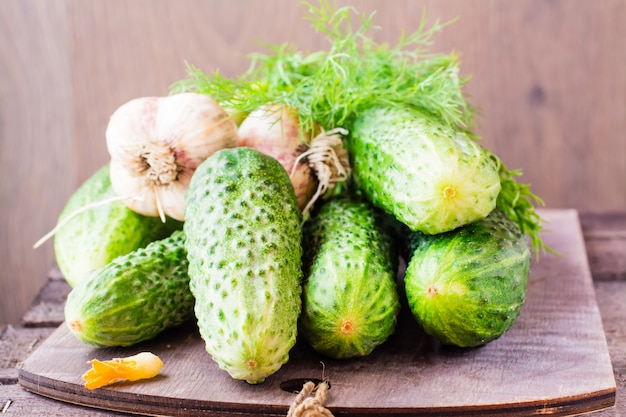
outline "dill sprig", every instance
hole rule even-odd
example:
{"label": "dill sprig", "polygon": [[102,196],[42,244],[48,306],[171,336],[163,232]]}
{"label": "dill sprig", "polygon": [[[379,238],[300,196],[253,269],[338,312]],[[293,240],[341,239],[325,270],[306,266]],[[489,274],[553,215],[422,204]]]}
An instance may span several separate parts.
{"label": "dill sprig", "polygon": [[521,170],[511,170],[506,167],[497,156],[494,155],[499,165],[499,170],[501,190],[497,197],[496,206],[506,214],[509,218],[515,222],[521,231],[529,237],[532,249],[538,259],[540,251],[541,253],[549,252],[553,254],[558,255],[557,251],[545,244],[541,237],[541,233],[543,229],[543,223],[542,219],[535,209],[535,205],[539,205],[543,206],[544,202],[541,198],[530,191],[530,185],[518,183],[515,178],[522,175]]}
{"label": "dill sprig", "polygon": [[[226,78],[217,71],[208,73],[187,63],[188,77],[172,85],[171,92],[193,91],[210,95],[232,114],[246,114],[268,103],[287,105],[297,111],[302,131],[307,133],[317,126],[328,130],[339,127],[349,130],[352,122],[365,109],[379,105],[410,105],[437,118],[444,125],[463,130],[477,140],[482,139],[473,132],[475,125],[475,110],[466,99],[462,89],[469,79],[460,76],[460,62],[457,53],[442,54],[429,53],[433,36],[455,20],[443,23],[437,20],[428,28],[425,12],[417,28],[412,34],[402,34],[395,45],[375,42],[370,33],[378,28],[373,23],[375,13],[366,15],[349,6],[338,8],[326,0],[320,0],[318,6],[303,2],[308,11],[306,18],[316,32],[326,37],[329,44],[326,50],[304,53],[293,44],[265,45],[268,52],[249,54],[250,68],[237,78]],[[516,178],[522,173],[507,169],[497,157],[502,187],[496,205],[507,214],[530,239],[533,250],[538,253],[539,249],[556,253],[541,240],[542,220],[534,208],[535,204],[543,205],[543,201],[530,191],[529,185],[517,183]]]}
{"label": "dill sprig", "polygon": [[[187,64],[188,78],[173,84],[171,92],[194,91],[210,95],[230,111],[245,114],[267,103],[275,103],[290,106],[298,112],[303,132],[317,125],[328,130],[337,127],[347,127],[362,110],[373,105],[396,103],[410,104],[439,118],[442,122],[450,125],[470,127],[473,123],[473,110],[463,96],[462,89],[467,80],[459,77],[459,60],[456,54],[431,54],[427,52],[432,43],[431,36],[451,22],[443,24],[437,21],[428,29],[424,15],[418,29],[410,35],[403,34],[395,46],[375,42],[370,35],[371,30],[379,29],[372,24],[374,15],[359,14],[353,7],[334,8],[326,1],[321,1],[318,7],[306,2],[309,13],[307,18],[315,31],[326,36],[330,48],[304,55],[294,44],[266,45],[268,52],[250,54],[250,68],[239,77],[228,79],[218,72],[208,73]],[[352,24],[355,17],[359,24]]]}

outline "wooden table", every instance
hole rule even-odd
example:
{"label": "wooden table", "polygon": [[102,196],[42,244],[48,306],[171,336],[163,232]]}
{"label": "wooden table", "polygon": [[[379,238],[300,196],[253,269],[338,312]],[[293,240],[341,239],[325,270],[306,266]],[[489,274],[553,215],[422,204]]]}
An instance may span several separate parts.
{"label": "wooden table", "polygon": [[[40,292],[19,323],[6,326],[0,334],[0,414],[10,416],[58,416],[62,415],[83,416],[122,416],[126,414],[107,412],[73,405],[49,399],[27,392],[18,385],[18,367],[63,321],[63,305],[70,288],[57,270],[53,268]],[[615,212],[611,213],[579,213],[592,275],[615,376],[617,388],[615,407],[592,414],[599,417],[611,417],[626,416],[626,212]]]}

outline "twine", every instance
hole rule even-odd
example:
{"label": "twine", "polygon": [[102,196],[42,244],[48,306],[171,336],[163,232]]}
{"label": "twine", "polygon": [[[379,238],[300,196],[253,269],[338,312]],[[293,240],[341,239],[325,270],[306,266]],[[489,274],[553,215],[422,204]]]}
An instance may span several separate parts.
{"label": "twine", "polygon": [[[328,391],[328,385],[326,382],[322,382],[318,385],[311,381],[309,381],[304,384],[302,389],[295,398],[288,412],[287,417],[334,417],[332,413],[327,409],[323,405],[326,399]],[[315,395],[311,397],[311,395],[315,390]]]}

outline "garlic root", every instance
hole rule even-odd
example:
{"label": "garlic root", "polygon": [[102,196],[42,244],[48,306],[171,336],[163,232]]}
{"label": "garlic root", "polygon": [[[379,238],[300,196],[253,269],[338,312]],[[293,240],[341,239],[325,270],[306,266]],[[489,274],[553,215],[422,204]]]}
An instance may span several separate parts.
{"label": "garlic root", "polygon": [[332,191],[339,182],[344,182],[349,179],[350,169],[348,153],[343,146],[343,142],[340,135],[347,135],[348,131],[342,128],[338,128],[328,131],[323,131],[313,139],[308,149],[300,154],[294,163],[294,168],[291,174],[292,176],[301,160],[305,160],[316,176],[318,184],[314,194],[309,199],[302,212],[306,214],[319,198],[324,195],[328,190]]}
{"label": "garlic root", "polygon": [[243,121],[239,127],[237,146],[248,146],[273,157],[281,163],[289,175],[295,191],[299,208],[305,215],[319,197],[335,187],[337,183],[348,180],[350,170],[348,157],[340,135],[347,135],[347,130],[339,128],[327,131],[316,127],[312,132],[301,132],[298,115],[295,110],[285,106],[268,104],[250,113]]}

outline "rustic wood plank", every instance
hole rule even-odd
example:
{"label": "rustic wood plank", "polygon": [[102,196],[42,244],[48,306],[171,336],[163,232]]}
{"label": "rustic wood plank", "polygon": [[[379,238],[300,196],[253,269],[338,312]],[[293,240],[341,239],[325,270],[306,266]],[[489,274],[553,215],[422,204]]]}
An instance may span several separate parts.
{"label": "rustic wood plank", "polygon": [[128,417],[130,414],[95,409],[67,403],[63,403],[34,394],[24,390],[18,385],[0,385],[0,413],[5,410],[3,415],[12,416],[23,416],[27,417],[38,416],[60,417],[64,416],[81,417]]}
{"label": "rustic wood plank", "polygon": [[2,44],[0,51],[0,121],[0,188],[0,211],[2,218],[0,229],[0,323],[13,323],[18,321],[44,282],[46,272],[54,259],[51,245],[36,251],[31,246],[53,227],[66,199],[77,184],[75,174],[75,162],[78,158],[71,140],[72,119],[71,106],[72,76],[69,59],[70,46],[68,33],[69,25],[65,0],[44,1],[30,0],[9,0],[0,2],[0,37]]}
{"label": "rustic wood plank", "polygon": [[600,213],[594,212],[581,215],[581,224],[586,244],[589,262],[595,280],[626,280],[626,214],[623,212],[606,212]]}
{"label": "rustic wood plank", "polygon": [[18,372],[17,366],[31,354],[55,329],[55,327],[43,328],[27,328],[9,325],[0,334],[0,384],[13,384],[17,383]]}
{"label": "rustic wood plank", "polygon": [[[526,304],[519,319],[505,336],[479,349],[454,349],[443,347],[421,333],[410,316],[402,316],[397,334],[367,358],[348,361],[329,360],[318,356],[301,343],[292,352],[290,362],[262,384],[255,386],[233,380],[209,360],[194,324],[167,332],[156,339],[128,349],[91,349],[74,338],[64,325],[55,331],[38,350],[27,359],[20,371],[20,383],[28,389],[66,401],[97,405],[117,410],[150,413],[162,412],[173,415],[201,415],[207,407],[221,413],[283,415],[294,396],[280,389],[281,382],[300,378],[318,378],[322,376],[321,361],[325,364],[325,374],[331,382],[331,396],[327,404],[334,413],[349,415],[361,412],[395,415],[411,412],[417,415],[502,415],[520,416],[541,410],[542,414],[563,415],[596,410],[613,405],[615,398],[615,381],[587,262],[577,215],[573,210],[545,211],[553,230],[545,236],[547,241],[562,253],[563,257],[548,257],[533,263]],[[124,384],[101,390],[88,391],[83,388],[80,377],[86,369],[85,362],[94,357],[104,359],[132,354],[140,350],[150,350],[160,355],[166,365],[160,377],[137,384]]]}
{"label": "rustic wood plank", "polygon": [[580,213],[580,221],[585,239],[589,237],[608,235],[613,235],[616,237],[623,237],[626,233],[626,211],[622,210],[618,211],[599,211],[584,211]]}
{"label": "rustic wood plank", "polygon": [[626,415],[626,302],[626,281],[601,281],[595,283],[595,291],[602,317],[603,325],[613,366],[617,389],[615,408],[616,416],[621,416]]}
{"label": "rustic wood plank", "polygon": [[30,327],[58,327],[64,320],[64,307],[67,296],[71,290],[70,286],[65,280],[56,266],[49,271],[48,283],[43,287],[35,298],[31,306],[22,318],[22,325]]}

